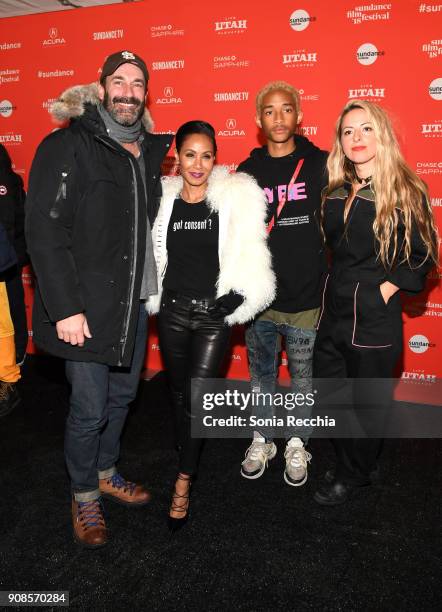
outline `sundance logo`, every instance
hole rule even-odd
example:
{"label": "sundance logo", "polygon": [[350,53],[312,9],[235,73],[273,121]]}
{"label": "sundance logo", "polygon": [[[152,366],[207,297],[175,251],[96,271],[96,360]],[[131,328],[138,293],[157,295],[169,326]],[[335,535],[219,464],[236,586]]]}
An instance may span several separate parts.
{"label": "sundance logo", "polygon": [[16,111],[16,107],[12,105],[12,103],[8,100],[4,100],[0,102],[0,115],[6,118],[10,117],[12,114],[15,109]]}
{"label": "sundance logo", "polygon": [[214,102],[221,102],[242,101],[247,101],[249,98],[249,91],[239,91],[237,92],[222,92],[214,93]]}
{"label": "sundance logo", "polygon": [[442,78],[436,78],[430,83],[429,88],[429,95],[435,100],[442,100]]}
{"label": "sundance logo", "polygon": [[45,40],[43,40],[42,44],[44,47],[47,46],[51,46],[62,45],[66,44],[66,40],[63,37],[59,36],[59,33],[56,27],[51,27],[48,32],[49,36],[50,37]]}
{"label": "sundance logo", "polygon": [[392,3],[382,4],[372,4],[356,7],[352,10],[347,10],[347,18],[351,20],[355,24],[360,24],[364,22],[371,21],[390,20],[390,11],[392,7]]}
{"label": "sundance logo", "polygon": [[244,33],[247,29],[247,19],[242,19],[230,18],[223,21],[219,21],[215,22],[215,31],[219,34],[240,34]]}
{"label": "sundance logo", "polygon": [[429,58],[433,59],[438,57],[438,56],[442,55],[442,39],[433,39],[430,43],[422,44],[422,51],[427,53]]}
{"label": "sundance logo", "polygon": [[348,99],[366,99],[377,100],[385,98],[385,88],[375,88],[370,85],[369,87],[364,87],[353,89],[348,89]]}
{"label": "sundance logo", "polygon": [[310,22],[316,21],[316,17],[310,17],[309,13],[303,9],[297,9],[291,14],[289,22],[291,27],[295,31],[302,31],[306,29],[310,24]]}
{"label": "sundance logo", "polygon": [[4,70],[0,70],[0,84],[8,83],[19,82],[20,78],[20,69],[2,69]]}
{"label": "sundance logo", "polygon": [[240,137],[244,137],[247,135],[243,129],[238,128],[236,119],[232,118],[226,119],[225,127],[226,129],[218,131],[218,136],[225,137],[234,137],[238,138]]}
{"label": "sundance logo", "polygon": [[356,54],[358,60],[360,64],[365,65],[371,65],[377,60],[379,56],[385,55],[385,51],[378,51],[375,45],[371,43],[365,43],[359,47]]}
{"label": "sundance logo", "polygon": [[22,43],[20,42],[3,42],[5,43],[0,43],[0,50],[5,50],[20,49],[22,45]]}
{"label": "sundance logo", "polygon": [[161,98],[157,98],[156,103],[159,104],[179,104],[183,103],[181,97],[174,96],[174,90],[171,86],[166,86],[163,91],[163,94],[165,96]]}
{"label": "sundance logo", "polygon": [[411,351],[417,354],[425,353],[429,348],[433,348],[436,346],[434,343],[430,343],[427,337],[423,335],[418,334],[413,336],[409,339],[408,345]]}

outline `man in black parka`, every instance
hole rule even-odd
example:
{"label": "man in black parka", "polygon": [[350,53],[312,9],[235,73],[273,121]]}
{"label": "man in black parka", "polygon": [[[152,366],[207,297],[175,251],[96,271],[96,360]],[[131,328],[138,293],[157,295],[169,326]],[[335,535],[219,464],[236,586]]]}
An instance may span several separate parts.
{"label": "man in black parka", "polygon": [[161,191],[159,179],[161,164],[173,137],[149,134],[150,116],[145,108],[148,74],[145,62],[131,51],[122,51],[108,56],[103,66],[99,84],[75,87],[65,92],[51,110],[57,120],[70,121],[68,127],[54,132],[45,138],[38,148],[31,170],[26,213],[26,236],[37,283],[33,315],[33,330],[35,343],[47,352],[66,359],[66,372],[72,388],[65,438],[65,456],[73,492],[72,513],[75,540],[87,547],[103,546],[108,539],[102,511],[101,496],[129,505],[140,505],[149,502],[150,495],[142,485],[127,481],[116,470],[121,432],[128,412],[128,405],[135,397],[146,346],[147,318],[143,300],[157,292],[155,267],[150,233]]}

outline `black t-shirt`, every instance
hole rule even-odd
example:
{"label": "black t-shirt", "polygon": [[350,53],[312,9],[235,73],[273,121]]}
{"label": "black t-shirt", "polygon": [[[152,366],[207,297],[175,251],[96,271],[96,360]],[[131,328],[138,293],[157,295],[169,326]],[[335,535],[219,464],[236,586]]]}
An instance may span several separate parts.
{"label": "black t-shirt", "polygon": [[214,297],[216,292],[215,284],[219,273],[218,245],[219,231],[218,215],[209,208],[206,201],[190,204],[179,198],[175,200],[168,228],[167,239],[168,263],[165,278],[163,284],[164,288],[196,298],[207,298]]}
{"label": "black t-shirt", "polygon": [[[277,280],[277,297],[270,307],[274,310],[289,313],[294,313],[316,308],[320,305],[320,285],[326,266],[321,234],[319,228],[319,216],[322,188],[327,184],[326,169],[327,153],[320,150],[304,137],[295,136],[296,148],[293,154],[282,157],[274,158],[269,155],[266,146],[252,151],[251,156],[238,167],[238,172],[245,172],[252,175],[263,189],[268,202],[268,222],[273,216],[275,224],[269,236],[269,245],[272,255],[272,261]],[[295,183],[289,188],[290,181],[300,159],[304,160]],[[275,218],[278,204],[285,195],[286,201],[279,217]]]}

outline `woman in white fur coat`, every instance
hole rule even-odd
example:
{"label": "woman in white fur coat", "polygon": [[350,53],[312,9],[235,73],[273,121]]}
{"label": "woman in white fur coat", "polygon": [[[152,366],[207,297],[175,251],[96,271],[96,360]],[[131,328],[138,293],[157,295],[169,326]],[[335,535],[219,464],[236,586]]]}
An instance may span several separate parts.
{"label": "woman in white fur coat", "polygon": [[271,258],[266,241],[266,198],[252,177],[241,173],[230,175],[226,167],[214,167],[217,146],[213,127],[204,121],[190,121],[181,126],[176,135],[176,156],[181,176],[162,178],[163,195],[152,233],[158,276],[159,295],[150,298],[147,305],[149,312],[158,314],[158,328],[161,351],[168,376],[175,415],[179,468],[169,513],[169,527],[173,531],[184,525],[188,517],[191,479],[196,472],[202,440],[191,437],[190,428],[191,406],[191,379],[217,378],[229,345],[230,326],[247,322],[269,305],[275,298],[275,280],[271,265]]}

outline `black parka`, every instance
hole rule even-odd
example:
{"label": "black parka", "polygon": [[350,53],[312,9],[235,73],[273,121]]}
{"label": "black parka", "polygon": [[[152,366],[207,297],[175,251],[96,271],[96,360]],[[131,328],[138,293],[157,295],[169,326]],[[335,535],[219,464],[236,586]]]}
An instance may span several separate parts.
{"label": "black parka", "polygon": [[[147,207],[139,165],[132,155],[109,136],[94,104],[87,101],[80,116],[72,120],[68,128],[60,129],[46,137],[38,148],[31,169],[26,210],[26,234],[31,261],[37,278],[33,315],[33,332],[36,345],[55,355],[68,359],[126,366],[130,365],[133,350],[146,245],[147,213],[153,222],[161,190],[159,178],[161,163],[169,148],[173,136],[144,133],[142,148],[146,171]],[[82,347],[68,345],[56,337],[55,322],[78,313],[85,313],[92,336]]]}
{"label": "black parka", "polygon": [[23,267],[28,261],[26,250],[24,231],[24,204],[26,195],[24,191],[22,177],[13,171],[10,157],[6,149],[0,143],[0,223],[4,226],[11,244],[14,248],[17,256],[19,268]]}

